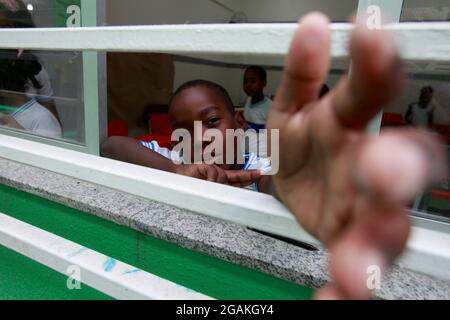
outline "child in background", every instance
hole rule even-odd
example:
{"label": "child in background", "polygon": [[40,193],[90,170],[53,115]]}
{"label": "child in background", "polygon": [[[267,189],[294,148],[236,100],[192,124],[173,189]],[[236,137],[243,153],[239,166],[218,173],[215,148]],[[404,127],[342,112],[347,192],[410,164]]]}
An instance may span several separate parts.
{"label": "child in background", "polygon": [[244,77],[244,90],[248,97],[245,107],[244,116],[249,127],[254,129],[257,131],[264,129],[267,121],[268,114],[272,104],[272,100],[263,94],[267,83],[267,73],[265,69],[259,66],[251,66],[246,69]]}
{"label": "child in background", "polygon": [[434,108],[432,104],[433,92],[433,88],[429,86],[422,88],[420,94],[418,102],[410,104],[408,107],[408,110],[405,117],[407,122],[412,125],[417,127],[424,128],[431,128],[433,124],[433,118]]}

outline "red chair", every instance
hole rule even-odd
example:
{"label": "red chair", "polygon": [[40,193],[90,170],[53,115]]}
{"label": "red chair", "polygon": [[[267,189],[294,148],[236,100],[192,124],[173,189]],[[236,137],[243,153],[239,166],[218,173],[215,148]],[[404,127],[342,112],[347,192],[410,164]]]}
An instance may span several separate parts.
{"label": "red chair", "polygon": [[437,124],[433,125],[433,130],[435,130],[441,137],[445,142],[445,143],[450,144],[450,126],[448,125]]}
{"label": "red chair", "polygon": [[123,136],[128,137],[128,126],[126,122],[124,121],[119,120],[115,121],[110,121],[108,124],[108,137],[115,136]]}
{"label": "red chair", "polygon": [[168,114],[157,114],[155,115],[151,115],[150,118],[151,132],[157,134],[162,134],[171,135],[173,131],[173,128],[171,120]]}
{"label": "red chair", "polygon": [[443,190],[437,189],[433,189],[431,194],[432,198],[448,200],[450,200],[450,191]]}
{"label": "red chair", "polygon": [[160,147],[172,149],[173,143],[171,140],[171,136],[173,128],[170,118],[168,114],[158,114],[156,115],[150,115],[150,121],[151,133],[135,137],[135,139],[148,142],[153,141],[157,141]]}
{"label": "red chair", "polygon": [[383,113],[382,122],[382,126],[401,126],[406,125],[406,122],[403,116],[403,115],[395,113]]}

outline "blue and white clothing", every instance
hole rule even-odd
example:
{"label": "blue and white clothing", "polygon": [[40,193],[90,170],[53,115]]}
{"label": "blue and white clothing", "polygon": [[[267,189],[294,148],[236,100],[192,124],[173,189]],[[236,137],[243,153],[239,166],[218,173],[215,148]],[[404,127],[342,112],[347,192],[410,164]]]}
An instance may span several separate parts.
{"label": "blue and white clothing", "polygon": [[[252,124],[263,127],[266,124],[269,112],[272,104],[272,100],[265,95],[264,99],[254,104],[251,103],[251,98],[247,99],[245,107],[244,114],[245,119],[250,125]],[[258,127],[257,129],[264,129]]]}
{"label": "blue and white clothing", "polygon": [[[271,164],[269,159],[267,158],[260,157],[256,154],[254,153],[251,153],[244,155],[245,161],[244,170],[259,170],[263,173],[269,173],[271,170]],[[260,192],[259,191],[259,187],[257,183],[253,183],[253,184],[245,188],[247,189]]]}
{"label": "blue and white clothing", "polygon": [[141,144],[145,147],[169,159],[176,163],[183,163],[183,159],[179,153],[166,148],[160,147],[157,141],[146,142],[144,141],[140,141]]}
{"label": "blue and white clothing", "polygon": [[[269,158],[260,157],[254,153],[249,153],[244,155],[245,165],[244,163],[243,170],[260,170],[264,173],[267,173],[271,171],[271,166]],[[160,147],[156,141],[147,142],[141,141],[140,142],[143,146],[171,160],[177,163],[183,163],[183,160],[181,156],[178,152],[170,150],[166,148]],[[255,191],[259,191],[256,183],[255,183],[245,188]]]}
{"label": "blue and white clothing", "polygon": [[54,138],[60,138],[62,135],[62,130],[59,122],[55,116],[46,108],[37,102],[36,99],[32,99],[20,107],[14,112],[10,116],[14,118],[21,127],[25,130],[32,133],[42,136]]}

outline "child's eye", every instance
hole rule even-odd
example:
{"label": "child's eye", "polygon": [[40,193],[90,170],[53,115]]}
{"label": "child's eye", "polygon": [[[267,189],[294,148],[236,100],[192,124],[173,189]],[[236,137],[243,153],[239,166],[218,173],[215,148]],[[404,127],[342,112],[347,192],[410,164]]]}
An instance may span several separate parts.
{"label": "child's eye", "polygon": [[220,120],[221,119],[217,117],[213,117],[213,118],[208,119],[206,123],[207,128],[208,127],[212,127],[217,126]]}

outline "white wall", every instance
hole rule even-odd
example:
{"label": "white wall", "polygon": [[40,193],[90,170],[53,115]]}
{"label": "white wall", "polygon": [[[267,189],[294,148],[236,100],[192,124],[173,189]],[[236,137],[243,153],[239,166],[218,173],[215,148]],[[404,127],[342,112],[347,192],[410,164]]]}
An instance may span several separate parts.
{"label": "white wall", "polygon": [[292,22],[296,21],[305,14],[312,11],[319,11],[324,13],[329,16],[332,21],[341,22],[346,21],[357,11],[358,0],[310,0],[306,1],[292,0],[221,0],[222,3],[237,11],[243,11],[247,16],[249,22],[284,22],[288,21]]}
{"label": "white wall", "polygon": [[[243,80],[245,68],[229,68],[217,66],[209,66],[198,64],[175,61],[175,67],[176,71],[175,76],[174,87],[176,88],[183,84],[184,82],[195,79],[206,79],[217,83],[225,87],[229,93],[233,101],[236,106],[242,105],[246,98],[246,96],[243,90]],[[269,96],[275,95],[281,80],[282,75],[282,71],[274,70],[267,70],[267,86],[264,93]],[[335,86],[340,78],[338,75],[330,75],[326,82],[331,87]]]}
{"label": "white wall", "polygon": [[[176,88],[187,81],[195,79],[204,79],[216,82],[226,88],[236,106],[242,105],[246,97],[242,89],[243,85],[243,76],[246,69],[240,68],[230,68],[211,66],[181,62],[175,62],[176,71],[174,87]],[[281,71],[268,71],[268,84],[264,93],[269,96],[275,94],[281,77]]]}
{"label": "white wall", "polygon": [[154,24],[173,24],[196,23],[207,23],[218,22],[222,23],[228,21],[230,15],[227,11],[207,0],[110,0],[106,0],[106,23],[109,25],[131,25]]}
{"label": "white wall", "polygon": [[[106,0],[106,8],[107,24],[112,25],[166,24],[193,23],[221,23],[228,22],[233,14],[211,1],[205,0]],[[347,21],[357,8],[358,0],[317,0],[313,1],[285,0],[221,0],[219,1],[235,11],[243,11],[247,16],[250,22],[277,22],[296,21],[303,15],[311,11],[320,11],[325,13],[334,21]]]}

